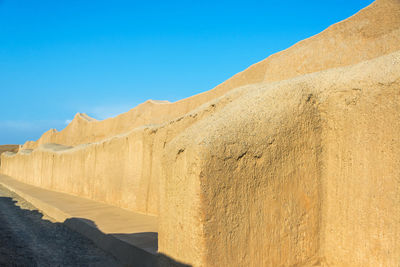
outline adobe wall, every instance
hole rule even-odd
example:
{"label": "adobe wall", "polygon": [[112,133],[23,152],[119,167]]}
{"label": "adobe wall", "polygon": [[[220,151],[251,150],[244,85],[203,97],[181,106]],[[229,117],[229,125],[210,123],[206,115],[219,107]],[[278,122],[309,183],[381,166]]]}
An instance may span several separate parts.
{"label": "adobe wall", "polygon": [[[386,54],[400,49],[400,0],[379,0],[348,20],[333,26],[325,31],[255,65],[222,84],[216,89],[172,104],[148,102],[113,119],[94,121],[80,113],[63,132],[48,131],[39,142],[26,144],[35,148],[1,156],[2,163],[0,172],[33,185],[90,198],[139,212],[159,215],[159,251],[176,260],[196,266],[263,266],[328,264],[361,266],[394,265],[399,257],[400,186],[399,181],[399,77],[400,73],[399,52]],[[355,63],[360,64],[299,76],[306,73]],[[54,142],[75,147],[58,146],[47,142]],[[384,54],[388,55],[368,61],[363,61]]]}
{"label": "adobe wall", "polygon": [[240,90],[232,92],[203,105],[182,117],[164,124],[139,127],[125,134],[115,136],[96,143],[86,144],[71,147],[55,144],[44,144],[33,150],[29,149],[22,150],[18,153],[7,153],[1,157],[2,161],[0,172],[26,183],[44,188],[89,198],[138,212],[149,214],[158,215],[159,211],[159,180],[161,176],[161,161],[165,145],[183,130],[199,120],[203,119],[232,101],[251,88],[245,87]]}
{"label": "adobe wall", "polygon": [[284,80],[305,74],[332,68],[350,65],[396,51],[400,49],[400,0],[378,0],[351,17],[328,28],[319,34],[304,40],[285,50],[275,54],[241,72],[209,91],[172,103],[165,101],[148,101],[127,112],[112,118],[101,121],[94,120],[83,114],[78,114],[70,124],[63,130],[59,132],[52,130],[48,131],[36,142],[29,141],[24,145],[24,149],[35,148],[44,143],[55,143],[73,146],[86,143],[97,142],[116,135],[125,133],[137,127],[148,124],[161,124],[180,117],[203,104],[221,96],[232,89],[251,84]]}
{"label": "adobe wall", "polygon": [[[0,157],[2,153],[9,152],[14,152],[14,153],[18,152],[20,146],[18,145],[0,145]],[[0,159],[0,165],[1,163],[1,157]]]}
{"label": "adobe wall", "polygon": [[376,71],[388,76],[394,74],[398,77],[389,80],[381,77],[371,84],[357,84],[344,90],[338,90],[330,95],[326,102],[326,124],[324,132],[324,160],[325,164],[323,184],[324,224],[323,249],[327,264],[331,266],[399,266],[400,252],[400,101],[400,56],[398,52],[396,61],[387,61],[389,67],[376,65]]}
{"label": "adobe wall", "polygon": [[159,251],[182,262],[196,266],[325,266],[395,266],[400,256],[400,196],[400,156],[397,152],[400,145],[399,127],[400,93],[400,52],[345,68],[334,69],[281,82],[262,85],[228,105],[218,112],[187,129],[167,146],[163,179],[160,184],[160,201]]}
{"label": "adobe wall", "polygon": [[83,145],[79,147],[66,147],[53,144],[43,145],[31,152],[26,150],[14,155],[4,156],[1,168],[2,173],[13,177],[23,182],[44,188],[89,198],[144,213],[158,214],[158,181],[149,178],[152,168],[152,147],[154,135],[151,129],[144,129],[131,132],[125,136],[111,139],[98,144]]}

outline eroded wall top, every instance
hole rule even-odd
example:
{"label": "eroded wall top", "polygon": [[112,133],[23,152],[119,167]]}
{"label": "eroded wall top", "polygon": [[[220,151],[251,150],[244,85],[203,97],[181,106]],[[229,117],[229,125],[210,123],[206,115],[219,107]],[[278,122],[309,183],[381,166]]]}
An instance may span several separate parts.
{"label": "eroded wall top", "polygon": [[42,143],[59,143],[65,145],[74,145],[95,142],[126,132],[142,125],[151,124],[160,124],[183,115],[203,104],[224,94],[230,90],[244,85],[288,79],[296,76],[336,67],[350,65],[396,51],[400,48],[400,0],[378,0],[353,16],[343,21],[333,25],[324,31],[317,35],[302,41],[283,51],[273,55],[241,72],[209,91],[172,103],[165,101],[155,101],[149,100],[127,112],[112,118],[101,121],[94,120],[84,114],[78,113],[70,124],[62,131],[51,130],[47,132],[36,142],[28,141],[23,148],[35,148]]}

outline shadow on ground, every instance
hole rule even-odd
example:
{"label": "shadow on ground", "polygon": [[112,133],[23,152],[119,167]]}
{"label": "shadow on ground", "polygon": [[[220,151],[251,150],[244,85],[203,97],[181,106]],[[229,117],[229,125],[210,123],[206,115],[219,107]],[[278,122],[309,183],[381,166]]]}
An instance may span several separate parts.
{"label": "shadow on ground", "polygon": [[106,234],[99,230],[95,222],[84,218],[70,218],[65,221],[64,224],[75,231],[84,235],[90,239],[95,241],[96,245],[109,252],[124,264],[131,266],[155,266],[188,267],[192,266],[177,261],[174,259],[164,254],[157,253],[158,241],[158,233],[154,232],[148,232],[124,234]]}
{"label": "shadow on ground", "polygon": [[1,195],[11,195],[11,197],[0,197],[0,266],[122,266],[166,266],[189,267],[190,265],[183,264],[166,255],[157,253],[157,246],[158,234],[153,232],[142,233],[108,234],[101,232],[93,221],[83,218],[71,218],[62,223],[52,222],[44,218],[42,214],[31,205],[11,192],[6,192],[4,188],[0,188]]}
{"label": "shadow on ground", "polygon": [[[36,210],[28,203],[22,199],[18,199],[18,205],[14,197],[0,197],[0,266],[119,266],[121,265],[114,257],[95,246],[93,242],[68,228],[62,223],[55,223],[43,218],[43,214]],[[4,193],[2,189],[0,193]]]}

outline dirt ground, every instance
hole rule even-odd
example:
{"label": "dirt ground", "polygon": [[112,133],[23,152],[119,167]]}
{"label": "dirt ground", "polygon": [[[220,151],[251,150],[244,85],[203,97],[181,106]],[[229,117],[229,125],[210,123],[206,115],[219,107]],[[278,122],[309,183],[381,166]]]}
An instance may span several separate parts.
{"label": "dirt ground", "polygon": [[46,217],[35,209],[32,205],[14,193],[1,186],[0,187],[0,266],[104,266],[120,266],[120,264],[110,255],[95,246],[90,240],[71,230],[61,223],[57,223],[49,217]]}

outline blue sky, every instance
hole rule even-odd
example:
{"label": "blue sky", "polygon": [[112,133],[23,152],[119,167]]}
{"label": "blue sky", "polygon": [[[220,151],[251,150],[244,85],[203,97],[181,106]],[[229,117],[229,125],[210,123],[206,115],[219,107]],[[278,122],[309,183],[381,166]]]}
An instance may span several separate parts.
{"label": "blue sky", "polygon": [[45,131],[51,128],[63,129],[76,112],[84,112],[98,119],[104,119],[126,111],[148,99],[175,101],[211,89],[238,72],[274,53],[289,47],[297,42],[320,32],[331,24],[347,18],[372,2],[371,0],[301,1],[232,1],[172,1],[131,1],[115,0],[111,1],[67,0],[0,0],[0,144],[23,143],[27,140],[36,140]]}

